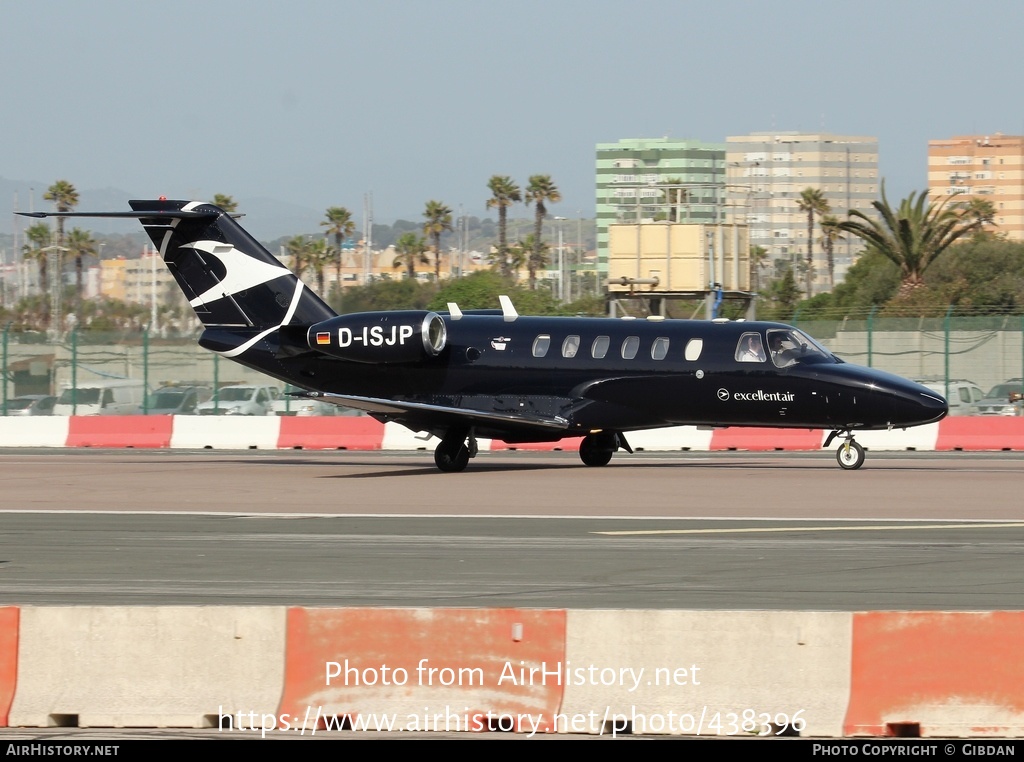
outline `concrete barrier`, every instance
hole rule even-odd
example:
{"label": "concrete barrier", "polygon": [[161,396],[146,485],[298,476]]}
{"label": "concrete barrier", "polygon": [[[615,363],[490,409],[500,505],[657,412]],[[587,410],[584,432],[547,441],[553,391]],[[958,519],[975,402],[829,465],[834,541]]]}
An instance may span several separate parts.
{"label": "concrete barrier", "polygon": [[0,727],[8,727],[10,708],[14,698],[17,681],[17,672],[19,621],[20,610],[16,607],[1,607],[0,612]]}
{"label": "concrete barrier", "polygon": [[280,420],[280,428],[277,447],[281,449],[326,449],[349,450],[378,450],[382,449],[385,426],[373,418],[362,416],[315,417],[282,416]]}
{"label": "concrete barrier", "polygon": [[853,615],[852,676],[849,705],[843,729],[847,736],[882,736],[909,735],[927,737],[1022,737],[1024,730],[1024,611],[994,612],[870,612]]}
{"label": "concrete barrier", "polygon": [[820,449],[823,441],[823,432],[818,429],[731,428],[715,430],[711,443],[711,450],[776,451],[803,451]]}
{"label": "concrete barrier", "polygon": [[356,729],[376,730],[376,723],[388,722],[394,730],[446,730],[539,732],[549,730],[561,697],[561,686],[520,679],[522,672],[565,661],[565,612],[560,610],[476,609],[292,609],[288,613],[286,672],[280,714],[313,718],[319,727],[337,728],[346,721]]}
{"label": "concrete barrier", "polygon": [[[64,417],[0,417],[0,447],[118,447],[202,449],[327,449],[423,451],[432,452],[440,440],[422,432],[412,432],[397,423],[380,424],[370,417],[318,417],[150,416]],[[906,429],[858,432],[855,439],[870,451],[901,451],[905,450],[1024,451],[1024,418],[980,417],[950,417],[939,423]],[[728,427],[717,429],[703,427],[681,426],[627,433],[629,443],[637,451],[780,450],[792,451],[820,449],[828,432],[819,430]],[[487,439],[477,440],[481,450],[578,451],[580,438],[573,437],[550,443],[508,444]],[[837,438],[831,447],[838,447],[842,440]]]}
{"label": "concrete barrier", "polygon": [[713,429],[705,427],[684,426],[653,429],[627,433],[626,438],[632,448],[636,451],[707,451],[711,449],[711,444],[714,433]]}
{"label": "concrete barrier", "polygon": [[67,726],[90,727],[217,727],[222,717],[238,712],[273,715],[279,702],[284,662],[285,608],[275,607],[26,607],[21,609],[17,689],[9,713],[9,725],[28,727]]}
{"label": "concrete barrier", "polygon": [[940,422],[936,449],[943,451],[953,450],[976,451],[1024,450],[1024,417],[978,416],[980,417],[958,417],[948,418]]}
{"label": "concrete barrier", "polygon": [[[576,732],[621,732],[711,736],[776,734],[789,724],[803,736],[840,737],[849,694],[851,614],[824,612],[689,611],[572,611],[568,613],[566,659],[572,666],[594,671],[572,672],[558,720],[585,726]],[[579,718],[601,718],[590,725]]]}
{"label": "concrete barrier", "polygon": [[155,415],[153,416],[77,416],[69,418],[70,423],[67,438],[66,447],[122,448],[166,448],[170,446],[174,416]]}
{"label": "concrete barrier", "polygon": [[174,448],[191,449],[276,449],[279,440],[280,420],[277,416],[256,416],[252,417],[232,416],[175,416],[170,446]]}
{"label": "concrete barrier", "polygon": [[0,446],[7,447],[64,447],[67,442],[71,419],[67,417],[49,416],[12,417],[0,417]]}

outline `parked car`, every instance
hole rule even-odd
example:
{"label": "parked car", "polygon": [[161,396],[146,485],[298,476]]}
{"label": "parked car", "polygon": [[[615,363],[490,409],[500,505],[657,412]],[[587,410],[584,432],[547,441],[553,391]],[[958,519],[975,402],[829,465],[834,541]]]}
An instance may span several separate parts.
{"label": "parked car", "polygon": [[147,408],[149,414],[186,415],[196,414],[198,406],[212,398],[212,391],[209,387],[189,385],[167,385],[156,390],[149,398]]}
{"label": "parked car", "polygon": [[9,399],[3,407],[2,414],[8,416],[29,416],[52,415],[57,398],[50,395],[23,395]]}
{"label": "parked car", "polygon": [[260,416],[272,413],[272,402],[280,397],[280,391],[277,387],[266,385],[234,385],[222,387],[214,398],[198,405],[197,410],[198,415],[227,415]]}
{"label": "parked car", "polygon": [[995,386],[974,406],[976,415],[1020,416],[1024,414],[1024,381],[1020,378],[1014,378]]}
{"label": "parked car", "polygon": [[53,410],[54,415],[75,416],[96,415],[134,415],[140,413],[146,389],[143,381],[127,379],[79,383],[77,387],[64,389],[58,399]]}
{"label": "parked car", "polygon": [[947,399],[949,415],[970,415],[975,413],[974,405],[983,398],[983,391],[971,381],[960,379],[950,379],[948,383],[948,397],[946,392],[947,386],[945,379],[927,378],[929,379],[917,379],[916,382],[928,388]]}

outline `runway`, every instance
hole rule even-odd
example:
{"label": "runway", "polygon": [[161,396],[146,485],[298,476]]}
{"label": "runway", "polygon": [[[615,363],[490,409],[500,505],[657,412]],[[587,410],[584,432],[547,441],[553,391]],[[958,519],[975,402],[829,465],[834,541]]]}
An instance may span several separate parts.
{"label": "runway", "polygon": [[24,605],[226,604],[249,605],[841,610],[984,610],[1021,608],[1024,586],[1018,567],[1024,544],[1024,458],[1019,454],[871,453],[860,472],[841,471],[830,454],[620,454],[608,468],[585,468],[569,453],[486,453],[461,474],[439,474],[428,453],[99,451],[54,450],[0,452],[5,511],[0,538],[0,603]]}

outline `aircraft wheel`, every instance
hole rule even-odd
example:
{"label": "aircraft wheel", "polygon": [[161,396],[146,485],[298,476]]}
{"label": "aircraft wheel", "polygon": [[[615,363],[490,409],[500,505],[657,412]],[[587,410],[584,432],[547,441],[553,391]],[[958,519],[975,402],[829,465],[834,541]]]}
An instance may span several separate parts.
{"label": "aircraft wheel", "polygon": [[461,472],[467,467],[470,457],[469,449],[464,443],[460,442],[453,446],[443,442],[436,447],[434,455],[435,463],[439,470],[446,472]]}
{"label": "aircraft wheel", "polygon": [[580,458],[585,465],[598,467],[607,465],[610,461],[614,453],[614,449],[607,446],[601,439],[593,435],[588,435],[582,439],[579,451]]}
{"label": "aircraft wheel", "polygon": [[865,453],[863,447],[851,439],[841,444],[837,452],[837,461],[841,468],[845,470],[855,470],[860,468],[863,464],[865,460]]}

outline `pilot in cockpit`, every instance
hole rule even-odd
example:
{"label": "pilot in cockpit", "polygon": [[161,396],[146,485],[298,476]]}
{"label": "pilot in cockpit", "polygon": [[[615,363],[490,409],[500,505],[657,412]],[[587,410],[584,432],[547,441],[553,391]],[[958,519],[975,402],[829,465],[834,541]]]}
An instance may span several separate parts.
{"label": "pilot in cockpit", "polygon": [[784,342],[786,336],[782,333],[776,332],[769,335],[769,343],[772,359],[775,365],[780,368],[785,367],[793,363],[796,359],[793,352],[785,347]]}
{"label": "pilot in cockpit", "polygon": [[763,362],[765,358],[760,336],[756,334],[747,334],[741,340],[737,358],[741,362]]}

